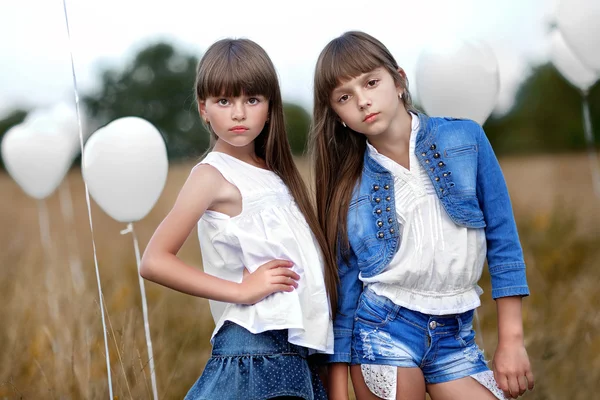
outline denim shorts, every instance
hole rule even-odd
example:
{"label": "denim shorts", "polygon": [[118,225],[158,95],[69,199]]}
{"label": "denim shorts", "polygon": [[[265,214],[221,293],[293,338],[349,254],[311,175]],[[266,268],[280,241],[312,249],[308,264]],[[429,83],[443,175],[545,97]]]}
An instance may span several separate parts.
{"label": "denim shorts", "polygon": [[352,344],[352,364],[373,364],[412,368],[417,367],[421,369],[427,384],[433,384],[451,381],[489,370],[482,352],[475,342],[475,333],[473,329],[473,310],[452,316],[439,316],[423,314],[400,306],[366,288],[361,295],[355,315]]}
{"label": "denim shorts", "polygon": [[214,337],[212,353],[202,374],[186,395],[185,400],[261,400],[284,396],[296,397],[309,400],[326,400],[326,393],[318,375],[316,367],[309,363],[308,352],[306,348],[288,343],[288,330],[274,330],[255,334],[228,320],[220,329]]}

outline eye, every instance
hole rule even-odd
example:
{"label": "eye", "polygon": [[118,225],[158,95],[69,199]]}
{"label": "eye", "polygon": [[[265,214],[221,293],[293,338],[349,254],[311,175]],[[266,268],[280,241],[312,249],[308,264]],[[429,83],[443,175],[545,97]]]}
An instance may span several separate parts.
{"label": "eye", "polygon": [[368,81],[367,84],[368,87],[374,87],[378,84],[379,80],[377,79],[372,79]]}
{"label": "eye", "polygon": [[229,101],[228,100],[223,98],[224,99],[220,99],[216,102],[220,105],[225,106],[229,104]]}
{"label": "eye", "polygon": [[259,103],[260,101],[260,99],[253,97],[248,99],[248,103],[251,105],[255,105]]}
{"label": "eye", "polygon": [[345,95],[340,96],[340,98],[338,100],[339,103],[342,103],[348,100],[349,98],[349,96],[345,94]]}

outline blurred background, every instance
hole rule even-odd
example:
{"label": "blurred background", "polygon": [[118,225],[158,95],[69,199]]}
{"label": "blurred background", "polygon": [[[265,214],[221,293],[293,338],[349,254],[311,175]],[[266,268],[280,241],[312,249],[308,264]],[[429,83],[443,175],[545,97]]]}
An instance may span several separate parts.
{"label": "blurred background", "polygon": [[[290,142],[303,175],[310,180],[310,166],[304,150],[312,105],[312,77],[317,56],[326,43],[346,30],[362,30],[383,41],[406,72],[418,108],[436,116],[427,105],[425,77],[419,82],[418,71],[426,71],[422,50],[457,37],[486,43],[492,54],[490,111],[480,120],[497,154],[507,180],[526,260],[531,296],[524,300],[525,338],[537,386],[525,399],[592,399],[600,388],[600,314],[597,307],[600,301],[600,199],[597,155],[600,119],[599,71],[557,50],[558,0],[379,1],[370,3],[351,0],[287,2],[265,1],[192,2],[179,0],[157,3],[134,0],[74,1],[23,0],[0,5],[0,140],[4,139],[0,167],[0,399],[100,399],[109,397],[138,399],[155,398],[154,387],[161,399],[181,399],[200,374],[210,353],[209,338],[214,326],[206,300],[195,298],[146,282],[143,302],[138,281],[136,250],[143,250],[156,227],[169,211],[190,170],[207,149],[209,137],[198,118],[193,89],[197,61],[212,42],[225,37],[245,37],[256,41],[269,53],[280,75]],[[127,224],[114,218],[91,197],[88,209],[79,146],[107,123],[128,115],[150,121],[164,141],[168,170],[165,180],[154,183],[155,176],[140,174],[135,185],[155,186],[156,201],[134,225],[138,243],[125,231]],[[496,345],[496,316],[487,270],[482,280],[479,343],[490,360]],[[460,92],[470,84],[480,84],[476,75],[470,83],[457,75],[436,86],[437,97]],[[202,268],[201,256],[195,231],[179,253],[184,261]],[[98,293],[98,276],[103,288],[106,332],[105,339]],[[584,130],[583,98],[588,101],[590,129]],[[154,371],[152,375],[146,332],[152,337]],[[65,131],[71,136],[63,149],[55,139]],[[570,9],[581,9],[584,0],[571,0]],[[445,57],[446,66],[469,69]],[[40,172],[31,177],[34,163]]]}

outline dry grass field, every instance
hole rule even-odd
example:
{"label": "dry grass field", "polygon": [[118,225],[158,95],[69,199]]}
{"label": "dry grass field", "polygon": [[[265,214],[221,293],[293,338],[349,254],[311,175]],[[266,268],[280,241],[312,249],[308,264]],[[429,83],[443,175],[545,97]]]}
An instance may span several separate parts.
{"label": "dry grass field", "polygon": [[[108,391],[104,346],[85,193],[80,171],[74,169],[67,178],[72,197],[75,223],[72,227],[64,221],[58,192],[41,204],[26,196],[8,175],[0,173],[0,399],[107,399]],[[594,197],[586,155],[559,155],[501,159],[512,197],[528,267],[528,277],[532,295],[524,301],[526,343],[536,377],[536,389],[524,397],[533,400],[588,400],[596,397],[600,388],[600,260],[600,199]],[[132,235],[120,235],[123,225],[114,221],[91,201],[97,254],[106,307],[112,378],[115,397],[122,399],[151,399],[150,379]],[[210,352],[209,337],[214,325],[205,300],[190,297],[147,282],[146,287],[160,399],[181,399],[199,375]],[[173,164],[170,168],[167,186],[151,214],[135,226],[142,251],[156,227],[169,210],[192,164]],[[479,339],[490,359],[495,347],[495,305],[491,298],[488,276],[484,275]],[[201,268],[201,257],[195,232],[180,251],[181,259]],[[41,206],[47,207],[51,232],[51,247],[45,251],[41,243],[38,213]],[[78,254],[82,264],[83,280],[78,286],[69,267],[69,255]],[[68,236],[75,239],[77,251],[69,250]],[[302,170],[307,172],[306,161],[298,160]]]}

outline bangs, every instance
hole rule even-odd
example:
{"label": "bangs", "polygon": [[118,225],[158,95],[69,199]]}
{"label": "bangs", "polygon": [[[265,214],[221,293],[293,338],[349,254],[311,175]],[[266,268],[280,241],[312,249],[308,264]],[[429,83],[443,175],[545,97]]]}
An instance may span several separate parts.
{"label": "bangs", "polygon": [[328,43],[320,55],[315,72],[315,89],[317,93],[331,95],[334,89],[343,82],[383,66],[393,75],[399,68],[393,57],[382,43],[371,36],[359,31],[350,31]]}
{"label": "bangs", "polygon": [[268,99],[273,98],[277,90],[277,77],[272,64],[262,53],[253,48],[251,43],[243,41],[223,41],[217,43],[207,51],[199,65],[198,70],[196,87],[198,99],[204,100],[209,97],[237,97],[242,95],[251,96],[263,95]]}
{"label": "bangs", "polygon": [[381,51],[369,43],[359,41],[347,40],[350,38],[340,37],[330,43],[323,53],[315,75],[315,86],[327,93],[331,93],[343,81],[351,79],[374,70],[389,63],[387,59],[382,56]]}

